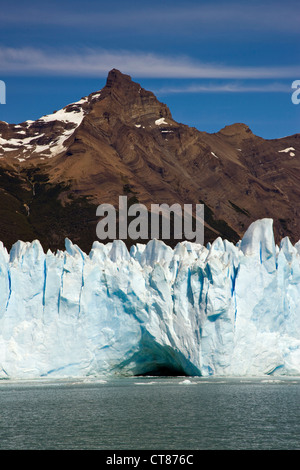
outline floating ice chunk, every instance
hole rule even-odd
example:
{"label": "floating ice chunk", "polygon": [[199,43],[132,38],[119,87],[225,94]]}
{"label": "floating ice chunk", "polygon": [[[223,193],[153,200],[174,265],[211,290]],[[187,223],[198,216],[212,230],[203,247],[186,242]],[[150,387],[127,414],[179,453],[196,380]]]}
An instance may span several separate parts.
{"label": "floating ice chunk", "polygon": [[186,379],[180,382],[179,383],[179,384],[188,385],[194,385],[197,383],[195,382],[190,381],[192,380]]}

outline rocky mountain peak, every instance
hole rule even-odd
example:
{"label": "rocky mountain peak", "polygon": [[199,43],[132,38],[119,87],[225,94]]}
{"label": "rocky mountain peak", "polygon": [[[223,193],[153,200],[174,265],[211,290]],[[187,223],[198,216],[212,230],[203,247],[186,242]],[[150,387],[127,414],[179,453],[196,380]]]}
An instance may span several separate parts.
{"label": "rocky mountain peak", "polygon": [[293,242],[298,241],[300,234],[299,210],[300,164],[300,140],[298,135],[271,140],[266,140],[253,134],[247,125],[242,123],[230,124],[212,135],[173,121],[169,108],[152,93],[115,68],[108,73],[105,86],[100,90],[36,120],[15,124],[0,123],[0,238],[8,247],[17,240],[29,241],[38,238],[46,249],[62,248],[66,237],[88,251],[96,236],[96,207],[102,203],[118,204],[119,195],[127,195],[131,202],[138,201],[148,207],[153,203],[205,204],[205,242],[214,240],[218,236],[234,242],[240,240],[249,224],[257,219],[272,218],[277,239],[289,236]]}
{"label": "rocky mountain peak", "polygon": [[106,87],[110,88],[114,86],[117,86],[121,84],[130,83],[134,83],[129,75],[124,74],[118,70],[117,69],[113,69],[109,71],[106,82]]}
{"label": "rocky mountain peak", "polygon": [[[122,73],[116,69],[112,69],[108,74],[106,84],[101,93],[101,100],[106,99],[106,103],[107,113],[118,115],[120,119],[135,122],[137,125],[142,124],[146,125],[152,121],[153,125],[156,119],[165,118],[172,120],[172,116],[170,110],[165,104],[160,102],[152,92],[144,89],[140,84],[133,81],[130,76]],[[104,103],[102,103],[101,110],[104,106]]]}
{"label": "rocky mountain peak", "polygon": [[223,128],[219,131],[220,134],[228,136],[236,136],[236,135],[249,137],[249,135],[253,135],[251,130],[248,125],[247,125],[243,123],[233,123],[235,124],[228,125]]}

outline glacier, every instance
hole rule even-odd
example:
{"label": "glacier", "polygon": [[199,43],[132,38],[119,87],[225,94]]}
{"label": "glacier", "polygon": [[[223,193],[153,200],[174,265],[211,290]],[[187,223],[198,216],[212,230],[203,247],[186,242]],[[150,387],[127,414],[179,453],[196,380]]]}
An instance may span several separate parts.
{"label": "glacier", "polygon": [[123,241],[118,240],[105,244],[95,241],[88,255],[68,239],[65,240],[65,250],[45,253],[39,241],[27,242],[17,241],[8,252],[0,242],[0,379],[26,379],[67,377],[153,375],[167,372],[176,375],[201,376],[227,376],[300,375],[300,241],[293,246],[287,237],[282,240],[279,246],[274,243],[273,220],[265,218],[252,223],[241,240],[236,245],[220,238],[205,246],[185,241],[180,242],[173,249],[160,240],[150,240],[146,245],[136,244],[128,251]]}

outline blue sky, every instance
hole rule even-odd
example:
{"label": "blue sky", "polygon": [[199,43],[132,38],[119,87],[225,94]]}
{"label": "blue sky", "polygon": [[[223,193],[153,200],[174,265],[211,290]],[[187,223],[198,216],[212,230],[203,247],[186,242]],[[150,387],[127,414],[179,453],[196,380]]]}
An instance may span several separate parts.
{"label": "blue sky", "polygon": [[276,138],[300,132],[300,106],[291,103],[292,82],[300,78],[300,2],[295,0],[282,2],[265,0],[248,2],[226,1],[123,1],[63,1],[41,2],[36,0],[7,2],[2,1],[0,12],[0,79],[6,82],[6,105],[0,105],[0,119],[12,123],[38,118],[103,87],[109,70],[115,68],[127,73],[145,88],[155,92],[158,98],[169,106],[175,120],[208,132],[216,132],[226,125],[244,121],[256,134],[266,138]]}

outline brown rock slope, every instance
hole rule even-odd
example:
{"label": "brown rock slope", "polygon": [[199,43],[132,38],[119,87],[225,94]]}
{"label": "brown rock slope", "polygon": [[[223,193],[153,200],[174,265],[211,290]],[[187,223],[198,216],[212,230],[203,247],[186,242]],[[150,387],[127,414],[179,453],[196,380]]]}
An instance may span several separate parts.
{"label": "brown rock slope", "polygon": [[205,244],[219,236],[235,242],[239,239],[252,221],[266,217],[273,217],[276,242],[288,235],[293,243],[300,239],[300,134],[280,139],[268,140],[255,136],[245,124],[232,124],[212,135],[174,121],[167,106],[159,102],[154,95],[117,70],[111,70],[104,88],[51,115],[16,125],[0,122],[0,238],[8,248],[18,239],[29,241],[37,237],[46,249],[64,248],[64,238],[68,237],[87,252],[96,238],[96,206],[105,202],[118,206],[118,195],[127,195],[131,201],[146,204],[150,210],[150,203],[205,203]]}

